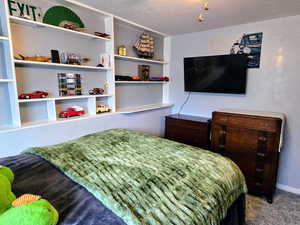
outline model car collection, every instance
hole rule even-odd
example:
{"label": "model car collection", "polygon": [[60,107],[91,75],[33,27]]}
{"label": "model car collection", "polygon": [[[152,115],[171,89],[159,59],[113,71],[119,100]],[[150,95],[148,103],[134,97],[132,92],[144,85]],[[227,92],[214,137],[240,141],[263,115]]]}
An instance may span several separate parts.
{"label": "model car collection", "polygon": [[59,117],[62,118],[67,118],[77,116],[81,116],[85,114],[85,110],[82,107],[78,106],[74,106],[69,108],[65,111],[60,112]]}
{"label": "model car collection", "polygon": [[46,98],[48,96],[48,92],[40,91],[36,91],[32,93],[21,93],[23,94],[19,95],[19,99],[27,99],[42,98]]}

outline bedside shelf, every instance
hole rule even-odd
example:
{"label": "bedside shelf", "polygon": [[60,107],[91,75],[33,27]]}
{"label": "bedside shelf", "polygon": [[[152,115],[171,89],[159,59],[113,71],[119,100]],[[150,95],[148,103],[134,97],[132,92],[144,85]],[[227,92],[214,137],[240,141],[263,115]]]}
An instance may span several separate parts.
{"label": "bedside shelf", "polygon": [[169,82],[161,81],[115,81],[116,84],[165,84]]}
{"label": "bedside shelf", "polygon": [[167,64],[167,62],[156,60],[152,60],[140,58],[127,56],[115,55],[115,58],[122,60],[134,61],[141,62],[149,63],[158,64]]}
{"label": "bedside shelf", "polygon": [[56,26],[39,22],[34,21],[21,18],[13,16],[10,16],[10,21],[13,23],[36,28],[46,28],[53,29],[57,31],[60,31],[76,35],[80,37],[82,37],[94,39],[99,39],[107,41],[111,41],[111,39],[107,38],[99,37],[95,35],[77,31],[74,31],[69,29],[63,28]]}
{"label": "bedside shelf", "polygon": [[126,114],[136,113],[141,112],[153,110],[157,109],[168,108],[173,106],[173,104],[153,104],[149,105],[146,105],[134,107],[123,108],[122,110],[122,108],[117,110],[119,113]]}
{"label": "bedside shelf", "polygon": [[96,70],[103,71],[112,70],[112,68],[105,67],[101,67],[85,66],[76,65],[62,64],[57,63],[41,62],[28,61],[22,60],[14,60],[15,64],[18,65],[30,66],[35,67],[39,66],[52,67],[62,67],[66,68],[81,69],[92,70]]}

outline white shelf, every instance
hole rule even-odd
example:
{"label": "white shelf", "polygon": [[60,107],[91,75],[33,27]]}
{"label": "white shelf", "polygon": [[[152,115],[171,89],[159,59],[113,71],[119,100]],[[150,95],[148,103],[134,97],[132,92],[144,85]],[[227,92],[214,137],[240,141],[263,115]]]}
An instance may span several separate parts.
{"label": "white shelf", "polygon": [[115,55],[115,58],[122,60],[135,61],[148,63],[161,64],[167,64],[167,62],[156,60],[152,60],[140,58],[127,56]]}
{"label": "white shelf", "polygon": [[7,37],[1,36],[0,37],[0,41],[8,41],[9,39]]}
{"label": "white shelf", "polygon": [[14,60],[15,64],[19,64],[29,66],[41,66],[62,67],[67,68],[80,69],[95,70],[104,71],[108,70],[112,70],[112,68],[105,67],[101,67],[85,66],[77,65],[61,64],[57,63],[43,62],[26,61],[24,60]]}
{"label": "white shelf", "polygon": [[76,35],[80,37],[82,37],[94,39],[99,39],[107,41],[111,41],[111,39],[107,38],[99,37],[95,35],[77,31],[75,31],[68,29],[52,25],[34,21],[21,18],[13,16],[11,16],[9,17],[12,23],[19,24],[26,26],[34,27],[39,28],[47,28],[54,29],[58,31],[61,31]]}
{"label": "white shelf", "polygon": [[161,81],[115,81],[116,84],[165,84],[169,82]]}
{"label": "white shelf", "polygon": [[28,103],[33,102],[50,101],[66,100],[79,99],[95,98],[104,97],[111,97],[115,95],[104,94],[106,95],[89,95],[71,96],[64,96],[44,98],[30,99],[18,99],[19,103]]}
{"label": "white shelf", "polygon": [[120,113],[124,114],[128,114],[140,112],[148,111],[157,109],[168,108],[173,106],[173,104],[153,104],[149,105],[144,105],[142,106],[130,107],[116,110]]}
{"label": "white shelf", "polygon": [[10,79],[0,79],[0,83],[13,82],[16,80]]}

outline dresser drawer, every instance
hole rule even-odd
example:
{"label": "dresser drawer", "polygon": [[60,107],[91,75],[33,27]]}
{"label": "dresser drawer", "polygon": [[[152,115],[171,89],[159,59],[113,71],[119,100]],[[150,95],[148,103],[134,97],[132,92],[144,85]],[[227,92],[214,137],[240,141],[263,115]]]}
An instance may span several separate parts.
{"label": "dresser drawer", "polygon": [[234,114],[223,113],[219,112],[215,112],[213,115],[213,122],[222,124],[232,126],[244,127],[249,129],[253,129],[271,132],[277,132],[281,125],[281,119],[251,116]]}
{"label": "dresser drawer", "polygon": [[270,160],[259,160],[255,157],[240,156],[232,154],[228,153],[230,154],[223,154],[224,156],[229,158],[236,163],[246,177],[268,178],[272,177],[274,173],[274,169],[272,165],[272,161]]}

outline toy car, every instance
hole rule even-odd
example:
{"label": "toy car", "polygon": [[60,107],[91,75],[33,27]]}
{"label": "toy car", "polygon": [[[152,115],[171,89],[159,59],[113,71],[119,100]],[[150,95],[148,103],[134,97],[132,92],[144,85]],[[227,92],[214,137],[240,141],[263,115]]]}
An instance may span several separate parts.
{"label": "toy car", "polygon": [[76,116],[80,116],[85,114],[85,112],[83,108],[78,106],[74,106],[69,108],[65,111],[60,112],[59,117],[62,118],[67,118]]}
{"label": "toy car", "polygon": [[104,89],[100,88],[94,88],[90,90],[89,89],[89,94],[92,95],[102,95],[104,93]]}
{"label": "toy car", "polygon": [[25,99],[40,98],[46,98],[48,96],[48,92],[40,91],[36,91],[32,93],[24,93],[20,95],[19,94],[19,99]]}
{"label": "toy car", "polygon": [[97,105],[96,111],[98,114],[101,113],[110,112],[112,109],[110,106],[100,105],[98,107]]}

